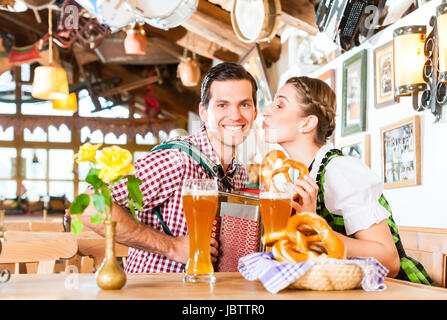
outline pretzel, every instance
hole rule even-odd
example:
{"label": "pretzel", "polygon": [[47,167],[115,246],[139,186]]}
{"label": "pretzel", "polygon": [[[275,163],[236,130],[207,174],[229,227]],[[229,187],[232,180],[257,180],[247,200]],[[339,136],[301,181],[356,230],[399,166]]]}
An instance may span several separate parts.
{"label": "pretzel", "polygon": [[310,259],[331,258],[342,259],[346,257],[346,251],[343,243],[329,226],[325,219],[314,213],[306,212],[296,214],[289,219],[285,229],[272,235],[263,236],[262,241],[265,245],[273,245],[272,252],[275,258],[282,262],[294,263],[299,262],[306,261]]}
{"label": "pretzel", "polygon": [[[288,183],[294,183],[290,177],[289,173],[289,169],[293,167],[293,168],[297,169],[300,173],[299,179],[303,179],[303,176],[309,174],[308,168],[303,164],[299,162],[289,159],[287,157],[282,151],[278,150],[273,150],[268,153],[264,158],[261,165],[261,183],[265,186],[264,190],[269,192],[272,187],[277,191],[279,191],[275,184],[273,179],[275,175],[283,173]],[[273,169],[278,159],[282,160],[282,166],[277,169]]]}

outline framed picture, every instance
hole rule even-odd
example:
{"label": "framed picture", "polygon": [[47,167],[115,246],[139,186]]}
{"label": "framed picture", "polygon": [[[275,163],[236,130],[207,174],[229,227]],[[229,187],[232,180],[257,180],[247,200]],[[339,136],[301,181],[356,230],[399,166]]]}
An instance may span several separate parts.
{"label": "framed picture", "polygon": [[364,49],[343,62],[343,79],[342,102],[342,116],[341,135],[343,136],[365,130],[366,110],[366,85],[367,51]]}
{"label": "framed picture", "polygon": [[252,74],[256,81],[258,89],[257,92],[257,98],[258,110],[261,111],[268,105],[272,102],[272,94],[270,85],[265,71],[266,69],[264,60],[258,44],[257,44],[241,59],[240,63],[244,68]]}
{"label": "framed picture", "polygon": [[384,187],[388,189],[408,186],[419,185],[421,180],[420,159],[420,119],[418,115],[412,117],[389,125],[381,128],[381,135],[383,150],[383,167]]}
{"label": "framed picture", "polygon": [[394,79],[393,56],[393,42],[391,41],[374,50],[374,97],[375,107],[378,108],[386,106],[391,104],[395,102],[394,89]]}
{"label": "framed picture", "polygon": [[[326,82],[332,89],[335,93],[335,71],[334,69],[330,69],[319,76],[317,78]],[[333,145],[335,142],[335,129],[334,132],[329,139],[329,140]]]}
{"label": "framed picture", "polygon": [[338,142],[336,147],[342,151],[344,155],[352,156],[361,160],[369,167],[370,167],[370,134],[365,133],[357,135],[353,136],[350,136],[342,139]]}
{"label": "framed picture", "polygon": [[332,89],[335,93],[335,71],[334,69],[330,69],[319,76],[317,78],[326,82]]}

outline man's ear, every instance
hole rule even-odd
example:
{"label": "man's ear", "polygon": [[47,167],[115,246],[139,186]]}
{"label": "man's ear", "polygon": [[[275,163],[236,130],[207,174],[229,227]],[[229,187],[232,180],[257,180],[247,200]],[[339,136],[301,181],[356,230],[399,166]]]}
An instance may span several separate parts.
{"label": "man's ear", "polygon": [[202,121],[206,123],[207,123],[208,118],[207,111],[207,110],[201,102],[199,105],[199,115]]}

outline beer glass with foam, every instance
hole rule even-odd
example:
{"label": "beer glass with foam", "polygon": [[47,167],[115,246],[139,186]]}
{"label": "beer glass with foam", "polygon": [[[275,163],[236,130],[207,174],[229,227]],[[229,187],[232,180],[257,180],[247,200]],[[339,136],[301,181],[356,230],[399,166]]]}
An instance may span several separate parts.
{"label": "beer glass with foam", "polygon": [[293,193],[291,187],[286,183],[275,183],[276,188],[273,186],[267,187],[261,184],[260,189],[260,211],[264,229],[264,234],[271,234],[275,232],[278,232],[286,228],[288,219],[290,218],[292,209],[292,201]]}
{"label": "beer glass with foam", "polygon": [[211,258],[210,249],[210,244],[213,221],[215,218],[218,205],[218,190],[217,181],[212,179],[187,179],[184,184],[182,190],[183,207],[187,224],[189,239],[189,258],[186,267],[186,274],[184,278],[184,282],[215,282],[214,271]]}

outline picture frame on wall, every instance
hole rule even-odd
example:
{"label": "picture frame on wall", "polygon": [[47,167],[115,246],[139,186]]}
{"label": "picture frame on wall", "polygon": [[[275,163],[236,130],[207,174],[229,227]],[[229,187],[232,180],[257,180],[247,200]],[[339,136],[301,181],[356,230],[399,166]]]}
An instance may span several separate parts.
{"label": "picture frame on wall", "polygon": [[389,41],[383,45],[378,47],[374,51],[374,102],[376,108],[380,108],[394,103],[399,101],[399,98],[394,96],[394,77],[393,54],[393,41]]}
{"label": "picture frame on wall", "polygon": [[337,142],[336,147],[342,151],[344,155],[351,156],[359,159],[369,167],[371,166],[370,143],[370,133],[363,133],[361,134],[355,135],[344,138]]}
{"label": "picture frame on wall", "polygon": [[[335,69],[330,69],[323,73],[319,76],[317,78],[325,82],[331,87],[335,94],[336,92],[336,88],[335,73]],[[334,131],[329,139],[329,140],[333,145],[335,142],[335,129]]]}
{"label": "picture frame on wall", "polygon": [[261,111],[268,105],[272,102],[272,93],[270,84],[266,72],[266,66],[261,52],[258,44],[256,44],[239,62],[244,68],[252,74],[256,81],[257,87],[257,102],[259,111]]}
{"label": "picture frame on wall", "polygon": [[418,185],[421,183],[420,152],[420,117],[416,115],[414,116],[391,124],[381,128],[383,172],[383,180],[385,189],[397,188]]}
{"label": "picture frame on wall", "polygon": [[342,102],[341,136],[344,136],[355,133],[365,131],[366,121],[366,110],[367,70],[367,50],[363,49],[343,62]]}

